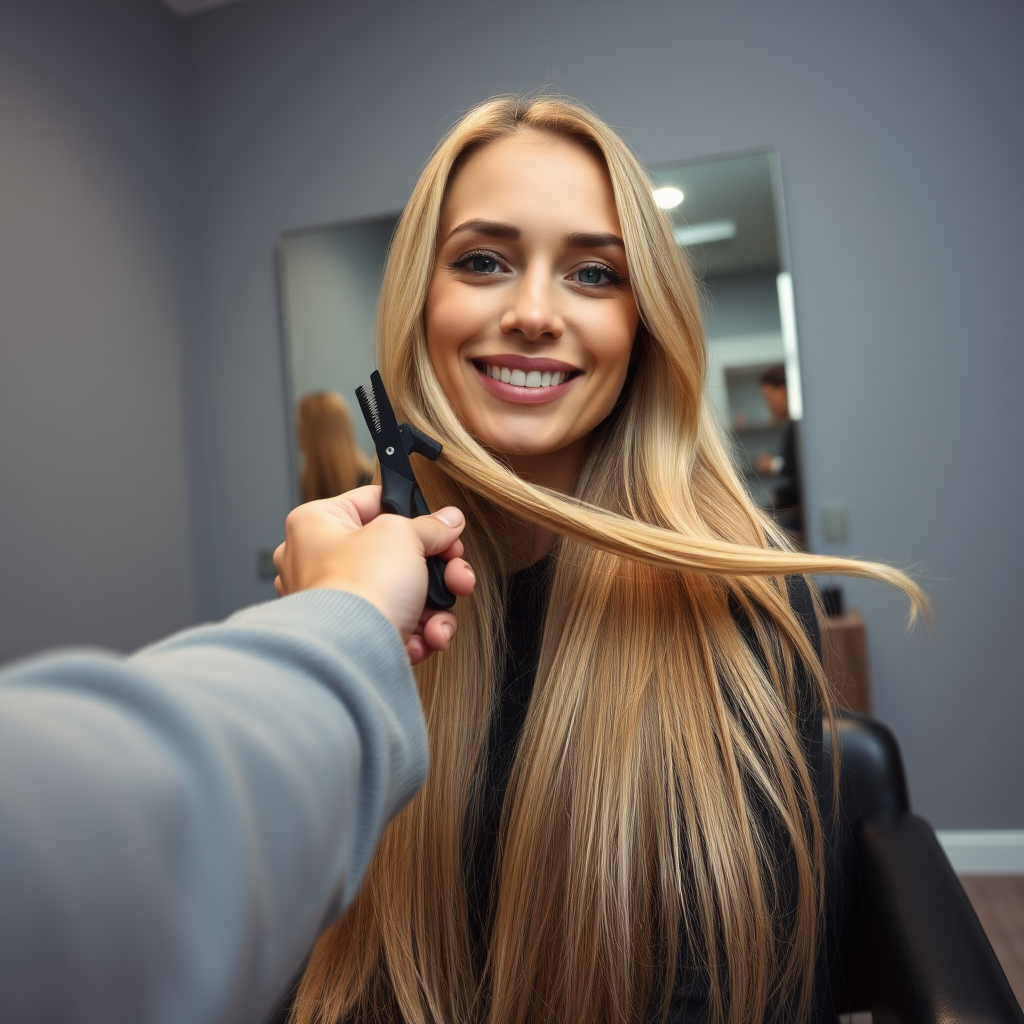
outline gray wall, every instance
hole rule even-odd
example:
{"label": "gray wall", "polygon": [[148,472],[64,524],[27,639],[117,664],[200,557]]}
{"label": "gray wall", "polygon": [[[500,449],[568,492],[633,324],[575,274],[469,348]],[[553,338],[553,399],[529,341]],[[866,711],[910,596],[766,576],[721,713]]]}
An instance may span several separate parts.
{"label": "gray wall", "polygon": [[876,587],[849,587],[868,620],[877,711],[901,736],[917,808],[943,828],[1024,826],[1024,699],[1018,633],[1022,610],[1021,475],[1018,471],[1024,362],[1019,304],[1024,228],[1021,198],[1024,10],[1019,3],[755,2],[576,3],[529,0],[504,5],[455,2],[364,4],[310,0],[259,0],[202,15],[188,24],[196,115],[207,437],[219,608],[223,613],[269,593],[254,574],[254,551],[277,542],[290,493],[273,251],[279,231],[398,209],[442,128],[464,107],[497,91],[552,86],[591,103],[651,164],[773,145],[782,155],[803,365],[812,538],[823,551],[814,514],[823,501],[847,501],[851,539],[836,550],[914,566],[940,604],[941,616],[931,638],[904,637],[904,602]]}
{"label": "gray wall", "polygon": [[184,427],[190,405],[182,386],[183,358],[188,355],[187,198],[185,187],[185,54],[183,25],[155,0],[37,0],[0,4],[0,661],[50,644],[91,643],[130,649],[195,619],[197,607],[192,520],[202,511],[188,499],[202,491],[187,486]]}

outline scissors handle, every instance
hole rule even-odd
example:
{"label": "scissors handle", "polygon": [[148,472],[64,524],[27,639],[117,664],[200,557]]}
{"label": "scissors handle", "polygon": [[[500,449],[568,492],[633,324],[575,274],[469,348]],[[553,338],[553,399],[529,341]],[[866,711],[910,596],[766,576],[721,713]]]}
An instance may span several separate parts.
{"label": "scissors handle", "polygon": [[[444,574],[446,562],[438,555],[427,557],[428,579],[427,606],[435,610],[448,610],[454,605],[456,598],[445,585]],[[414,516],[429,515],[430,511],[418,487],[414,485],[412,496],[412,507]]]}
{"label": "scissors handle", "polygon": [[[429,509],[417,485],[402,475],[392,471],[387,467],[382,467],[382,491],[381,504],[386,512],[409,518],[431,514]],[[454,605],[456,598],[447,587],[444,581],[445,560],[436,555],[427,557],[428,578],[427,607],[436,610],[448,610]]]}

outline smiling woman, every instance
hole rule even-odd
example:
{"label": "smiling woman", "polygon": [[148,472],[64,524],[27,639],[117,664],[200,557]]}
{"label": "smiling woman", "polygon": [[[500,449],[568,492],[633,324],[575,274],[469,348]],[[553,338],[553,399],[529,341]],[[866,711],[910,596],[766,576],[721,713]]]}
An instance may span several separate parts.
{"label": "smiling woman", "polygon": [[502,452],[519,477],[565,491],[570,490],[589,435],[612,411],[625,382],[638,321],[614,197],[604,165],[597,155],[576,142],[539,131],[527,131],[479,149],[466,160],[453,181],[443,207],[438,248],[425,306],[426,343],[433,369],[452,406],[473,435],[491,449]]}
{"label": "smiling woman", "polygon": [[432,1024],[473,1022],[794,1021],[826,1018],[828,998],[816,967],[823,896],[823,837],[818,812],[822,717],[830,716],[830,696],[821,672],[813,598],[801,572],[843,573],[887,580],[922,602],[920,589],[891,567],[800,553],[752,501],[735,473],[705,392],[706,353],[694,280],[643,170],[620,139],[587,110],[560,100],[502,98],[473,109],[438,146],[403,213],[388,258],[377,317],[378,364],[398,415],[445,444],[439,462],[419,467],[420,484],[432,508],[454,503],[467,511],[466,556],[477,570],[478,588],[449,651],[417,670],[432,750],[428,785],[388,829],[354,907],[316,945],[290,1017],[300,1024],[363,1020]]}

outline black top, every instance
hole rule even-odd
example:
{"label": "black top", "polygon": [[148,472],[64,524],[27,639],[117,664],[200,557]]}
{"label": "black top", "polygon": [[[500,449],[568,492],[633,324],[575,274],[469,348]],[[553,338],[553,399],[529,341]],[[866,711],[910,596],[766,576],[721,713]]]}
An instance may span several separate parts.
{"label": "black top", "polygon": [[506,582],[505,655],[504,672],[496,706],[490,722],[481,801],[475,827],[469,830],[466,854],[467,895],[472,943],[481,969],[485,960],[488,912],[499,827],[507,787],[531,697],[539,659],[542,631],[551,582],[553,559],[549,556],[537,563],[509,576]]}
{"label": "black top", "polygon": [[[550,590],[553,561],[550,556],[532,566],[510,575],[507,580],[505,633],[506,657],[500,691],[490,724],[481,803],[474,826],[467,830],[466,855],[467,893],[471,935],[479,969],[485,960],[493,872],[502,807],[537,672],[545,611]],[[707,1020],[708,978],[685,961],[677,968],[668,1024],[693,1024]],[[803,696],[799,712],[801,735],[813,776],[820,787],[822,748],[820,707],[803,671],[798,674],[798,692]],[[792,605],[820,657],[820,639],[809,587],[801,576],[786,580]],[[734,606],[733,614],[752,651],[759,652],[754,633],[740,610]],[[779,825],[768,829],[778,839],[777,861],[787,875],[786,840]],[[816,982],[818,1005],[822,1004],[824,961],[821,957]],[[795,876],[789,885],[791,908],[795,911]],[[652,1021],[660,1017],[652,1000]]]}

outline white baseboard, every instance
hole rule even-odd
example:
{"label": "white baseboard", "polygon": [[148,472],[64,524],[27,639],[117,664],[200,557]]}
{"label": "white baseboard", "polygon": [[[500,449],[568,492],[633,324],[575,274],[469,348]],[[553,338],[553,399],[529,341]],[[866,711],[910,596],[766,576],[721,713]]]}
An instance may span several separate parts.
{"label": "white baseboard", "polygon": [[1024,830],[962,831],[937,831],[937,837],[957,874],[1024,875]]}

